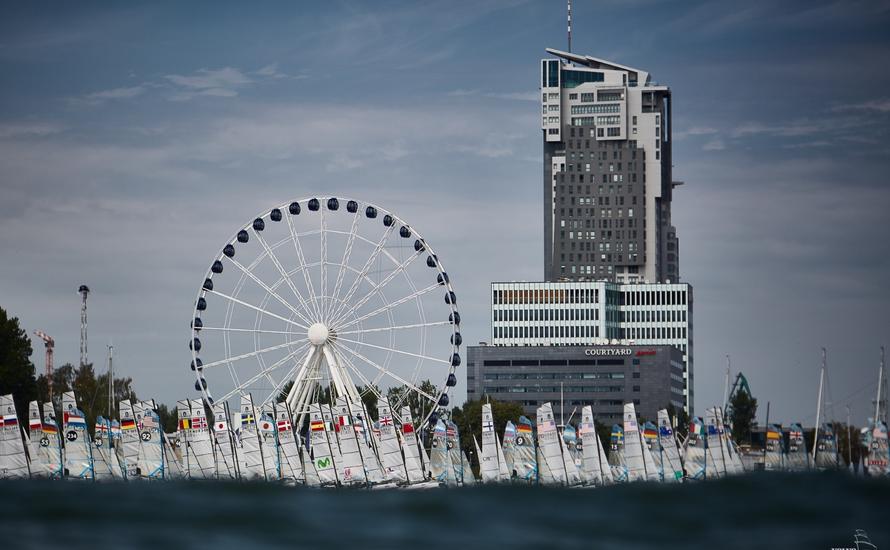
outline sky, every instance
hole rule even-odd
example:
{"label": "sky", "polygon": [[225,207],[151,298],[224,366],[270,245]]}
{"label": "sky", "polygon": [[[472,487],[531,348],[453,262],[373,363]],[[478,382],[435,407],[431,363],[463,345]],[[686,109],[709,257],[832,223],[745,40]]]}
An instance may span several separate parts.
{"label": "sky", "polygon": [[[221,243],[258,212],[299,197],[336,194],[373,201],[409,220],[434,244],[462,301],[464,342],[488,340],[489,282],[543,279],[542,149],[537,86],[539,63],[547,47],[565,48],[565,5],[560,1],[455,2],[112,3],[3,3],[0,16],[0,304],[30,333],[39,328],[56,338],[56,364],[79,361],[80,284],[89,284],[89,359],[99,364],[113,342],[117,374],[134,378],[137,393],[168,403],[194,394],[187,341],[194,297]],[[854,423],[863,423],[873,404],[881,344],[889,344],[890,166],[890,1],[585,1],[575,0],[573,50],[649,71],[654,81],[672,87],[675,179],[686,182],[674,194],[673,218],[681,244],[680,278],[694,286],[696,409],[723,402],[726,356],[749,381],[754,394],[776,422],[814,422],[821,346],[828,348],[827,414],[844,421],[850,404]],[[33,362],[43,369],[43,346],[35,340]],[[466,399],[461,376],[455,401]]]}

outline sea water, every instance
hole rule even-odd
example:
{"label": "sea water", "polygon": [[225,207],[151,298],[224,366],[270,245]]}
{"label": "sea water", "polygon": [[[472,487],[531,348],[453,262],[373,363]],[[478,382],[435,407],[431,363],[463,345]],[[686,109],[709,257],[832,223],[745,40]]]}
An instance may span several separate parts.
{"label": "sea water", "polygon": [[853,532],[862,528],[879,548],[890,548],[890,482],[828,473],[758,475],[680,485],[642,483],[595,489],[552,489],[539,487],[491,486],[461,489],[401,490],[325,490],[289,487],[264,483],[188,482],[108,483],[25,481],[0,483],[0,548],[142,548],[158,550],[177,548],[231,549],[236,548],[400,548],[464,550],[468,549],[563,548],[853,548]]}

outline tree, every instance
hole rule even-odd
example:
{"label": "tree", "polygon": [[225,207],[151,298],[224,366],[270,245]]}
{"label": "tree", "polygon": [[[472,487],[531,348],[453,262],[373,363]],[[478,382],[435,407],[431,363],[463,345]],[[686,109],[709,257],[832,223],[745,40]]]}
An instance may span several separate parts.
{"label": "tree", "polygon": [[[410,409],[414,422],[418,422],[424,418],[436,406],[430,400],[420,394],[416,391],[405,386],[392,386],[387,391],[387,399],[395,414],[401,414],[401,407],[407,405]],[[438,395],[438,388],[429,380],[425,380],[420,384],[419,389],[423,392],[434,397]]]}
{"label": "tree", "polygon": [[25,420],[28,416],[28,402],[37,398],[37,382],[35,376],[35,368],[30,359],[32,350],[31,342],[25,330],[20,327],[18,318],[10,318],[4,309],[0,307],[0,395],[12,394],[14,399],[18,417]]}
{"label": "tree", "polygon": [[747,391],[738,391],[732,397],[731,402],[732,408],[730,421],[732,428],[733,437],[738,444],[750,444],[752,431],[757,426],[756,422],[757,400],[750,395]]}
{"label": "tree", "polygon": [[667,411],[669,418],[676,422],[675,432],[679,440],[681,440],[687,436],[690,422],[689,414],[683,409],[678,409],[672,404],[668,404]]}
{"label": "tree", "polygon": [[[471,460],[478,471],[478,458],[475,452],[474,437],[481,443],[481,418],[483,401],[479,400],[468,401],[461,407],[456,407],[451,410],[451,419],[458,427],[461,448]],[[490,402],[494,419],[495,436],[501,438],[508,421],[516,421],[523,413],[522,406],[515,402],[508,402],[492,400]]]}

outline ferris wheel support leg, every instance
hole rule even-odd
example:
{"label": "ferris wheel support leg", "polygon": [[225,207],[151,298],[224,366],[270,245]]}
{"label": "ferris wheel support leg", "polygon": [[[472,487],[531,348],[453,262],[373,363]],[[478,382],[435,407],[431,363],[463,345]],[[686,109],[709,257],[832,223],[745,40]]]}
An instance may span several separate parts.
{"label": "ferris wheel support leg", "polygon": [[352,379],[345,370],[335,352],[332,351],[328,345],[323,345],[322,350],[336,388],[339,394],[347,396],[355,403],[360,403],[361,399],[360,395]]}
{"label": "ferris wheel support leg", "polygon": [[303,402],[307,397],[307,391],[309,384],[307,384],[308,375],[312,367],[314,360],[317,359],[317,349],[314,345],[310,347],[300,369],[294,379],[294,383],[289,392],[286,401],[291,410],[295,412],[303,412]]}

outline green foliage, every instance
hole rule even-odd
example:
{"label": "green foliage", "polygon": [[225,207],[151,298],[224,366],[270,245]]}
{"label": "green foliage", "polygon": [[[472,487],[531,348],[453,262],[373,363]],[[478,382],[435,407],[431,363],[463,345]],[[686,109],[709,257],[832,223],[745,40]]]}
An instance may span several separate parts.
{"label": "green foliage", "polygon": [[[478,461],[473,440],[475,436],[477,441],[481,441],[481,418],[483,401],[478,400],[467,401],[462,407],[456,407],[451,410],[451,419],[458,427],[461,447],[470,459],[472,465],[478,472]],[[492,400],[490,402],[494,419],[495,431],[498,438],[502,439],[507,421],[518,421],[519,416],[523,414],[523,408],[517,403]]]}
{"label": "green foliage", "polygon": [[[175,431],[178,423],[178,417],[176,407],[169,407],[165,404],[159,404],[157,411],[161,425],[167,433]],[[212,420],[212,416],[207,417]]]}
{"label": "green foliage", "polygon": [[[415,391],[405,386],[395,386],[389,388],[387,392],[387,399],[395,414],[399,414],[402,406],[409,405],[414,422],[416,423],[425,418],[428,413],[435,407],[435,404]],[[438,396],[438,388],[429,380],[425,380],[420,384],[419,389],[425,393],[434,397]]]}
{"label": "green foliage", "polygon": [[672,404],[668,404],[667,411],[668,415],[676,424],[675,433],[680,440],[681,440],[687,436],[690,422],[690,418],[685,409],[678,409]]}
{"label": "green foliage", "polygon": [[31,342],[25,330],[20,327],[18,318],[10,318],[4,309],[0,307],[0,395],[12,394],[14,398],[17,414],[20,419],[28,417],[28,402],[37,398],[37,384],[35,376],[35,368],[30,359],[32,351]]}
{"label": "green foliage", "polygon": [[757,400],[751,396],[748,392],[742,391],[738,391],[733,396],[731,400],[731,417],[728,419],[732,427],[733,439],[739,444],[750,444],[752,431],[757,426],[756,422]]}

